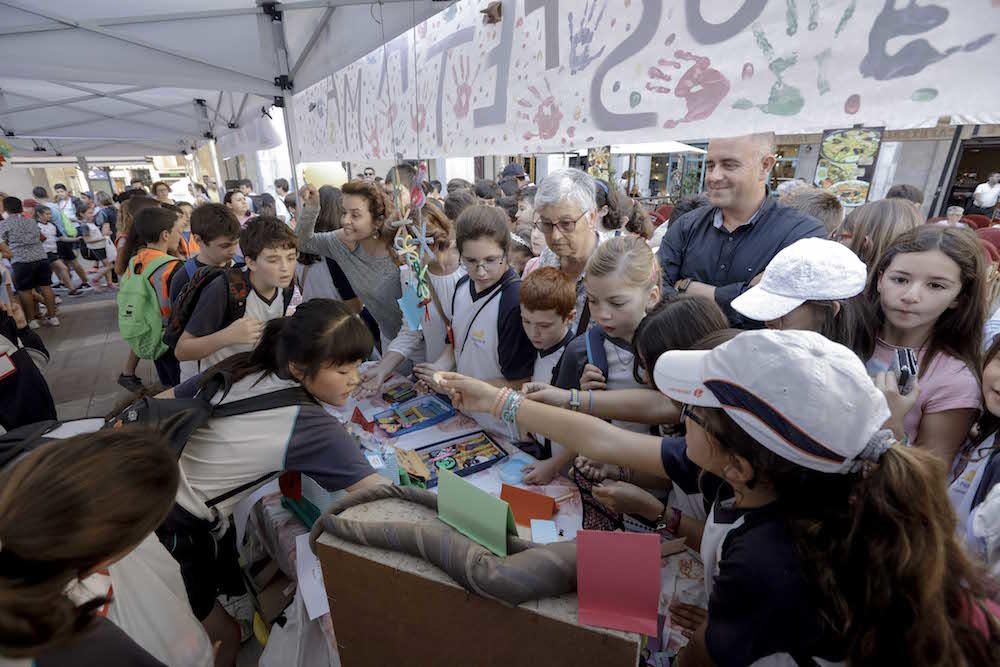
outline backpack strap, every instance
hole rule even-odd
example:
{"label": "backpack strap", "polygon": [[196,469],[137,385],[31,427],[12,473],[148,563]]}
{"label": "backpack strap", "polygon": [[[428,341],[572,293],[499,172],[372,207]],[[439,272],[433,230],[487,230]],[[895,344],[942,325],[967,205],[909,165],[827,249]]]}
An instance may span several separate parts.
{"label": "backpack strap", "polygon": [[588,363],[596,366],[607,379],[609,368],[606,354],[600,329],[595,326],[588,329],[585,335],[586,348]]}
{"label": "backpack strap", "polygon": [[314,398],[304,389],[300,387],[291,387],[286,389],[235,401],[215,407],[212,413],[213,418],[229,417],[277,408],[299,405],[313,405],[317,404]]}
{"label": "backpack strap", "polygon": [[206,506],[210,508],[243,492],[264,483],[282,473],[276,471],[267,473],[252,481],[244,484],[214,498],[210,499],[205,502]]}
{"label": "backpack strap", "polygon": [[293,280],[289,287],[282,290],[282,300],[283,304],[282,317],[285,316],[294,297],[295,287],[295,281],[293,277]]}
{"label": "backpack strap", "polygon": [[247,274],[242,268],[230,267],[225,273],[228,289],[227,316],[227,325],[243,317],[246,311],[246,303],[251,288]]}

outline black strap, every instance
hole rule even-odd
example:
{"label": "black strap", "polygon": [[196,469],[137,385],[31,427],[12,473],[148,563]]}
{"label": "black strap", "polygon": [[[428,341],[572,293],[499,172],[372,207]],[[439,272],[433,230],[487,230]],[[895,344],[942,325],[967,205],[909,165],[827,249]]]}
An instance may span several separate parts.
{"label": "black strap", "polygon": [[248,483],[242,485],[205,502],[206,506],[210,508],[232,497],[266,482],[280,474],[278,471],[266,473],[266,474]]}
{"label": "black strap", "polygon": [[291,387],[286,389],[236,401],[215,407],[212,413],[213,418],[234,416],[282,407],[297,405],[307,405],[316,404],[316,400],[301,387]]}
{"label": "black strap", "polygon": [[577,327],[575,336],[579,336],[583,334],[587,331],[590,319],[589,301],[586,301]]}
{"label": "black strap", "polygon": [[[463,353],[473,325],[477,318],[488,304],[494,299],[502,293],[507,286],[516,282],[520,282],[520,278],[508,278],[503,280],[493,293],[483,302],[470,321],[468,326],[462,343],[461,350],[456,352],[456,363],[459,356]],[[453,309],[453,317],[454,315],[454,307]]]}

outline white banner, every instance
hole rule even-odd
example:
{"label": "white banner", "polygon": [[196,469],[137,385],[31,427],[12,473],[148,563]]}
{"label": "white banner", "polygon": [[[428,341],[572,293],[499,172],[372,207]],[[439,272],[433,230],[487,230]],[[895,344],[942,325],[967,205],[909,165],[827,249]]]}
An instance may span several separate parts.
{"label": "white banner", "polygon": [[[995,32],[1000,25],[1000,6],[985,0],[504,0],[501,23],[484,25],[483,0],[463,0],[358,61],[293,97],[296,158],[303,161],[546,153],[610,144],[710,138],[759,131],[790,133],[863,124],[899,128],[933,125],[940,116],[984,114],[1000,110],[1000,88],[994,81],[1000,54]],[[387,10],[402,11],[401,5],[388,5]]]}

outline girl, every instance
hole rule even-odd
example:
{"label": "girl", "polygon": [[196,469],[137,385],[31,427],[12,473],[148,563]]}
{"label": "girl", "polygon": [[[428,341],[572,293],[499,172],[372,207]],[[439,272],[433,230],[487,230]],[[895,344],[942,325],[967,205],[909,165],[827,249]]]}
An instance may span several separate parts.
{"label": "girl", "polygon": [[840,227],[831,236],[832,240],[838,241],[848,247],[869,267],[874,265],[888,246],[898,237],[908,231],[922,226],[924,222],[917,206],[908,200],[892,198],[867,203],[853,210],[844,220]]}
{"label": "girl", "polygon": [[[507,258],[511,242],[505,214],[495,207],[477,206],[466,210],[458,219],[456,240],[459,253],[469,277],[458,280],[451,302],[452,339],[442,355],[432,364],[420,364],[415,369],[418,378],[433,386],[434,371],[458,368],[459,372],[504,386],[521,386],[532,374],[536,353],[521,325],[519,299],[520,280],[510,267]],[[484,428],[496,431],[499,424],[487,415],[474,415]]]}
{"label": "girl", "polygon": [[107,258],[107,239],[111,234],[110,225],[106,223],[102,226],[96,223],[94,209],[90,209],[82,213],[81,219],[87,232],[83,235],[83,240],[96,266],[92,273],[93,285],[96,291],[100,292],[100,282],[102,277],[108,290],[113,288],[111,277],[114,268]]}
{"label": "girl", "polygon": [[[163,521],[173,504],[178,485],[178,466],[165,440],[153,431],[125,428],[77,436],[42,445],[6,466],[0,474],[0,655],[11,658],[26,658],[25,664],[48,665],[99,664],[162,665],[103,615],[114,600],[102,597],[77,605],[66,592],[91,574],[103,570],[127,556]],[[211,664],[211,651],[205,639],[202,654]]]}
{"label": "girl", "polygon": [[[555,384],[561,388],[588,391],[588,401],[596,390],[619,390],[640,387],[642,383],[635,381],[632,336],[642,320],[660,301],[660,269],[650,248],[638,237],[614,237],[600,244],[586,264],[584,284],[591,318],[597,327],[574,339],[568,346],[560,361]],[[565,467],[575,456],[572,451],[565,450],[540,464],[530,478],[530,483],[544,483]],[[637,432],[649,432],[648,424],[615,420],[616,425]],[[604,357],[604,369],[594,364]]]}
{"label": "girl", "polygon": [[[153,198],[144,196],[133,196],[121,204],[121,215],[116,242],[117,255],[115,262],[115,272],[119,277],[123,276],[128,269],[130,256],[126,254],[126,244],[133,225],[134,216],[140,211],[146,208],[159,207],[159,201]],[[119,375],[118,384],[128,390],[134,392],[142,389],[143,385],[142,380],[135,375],[139,360],[138,356],[130,349],[128,358],[124,371]]]}
{"label": "girl", "polygon": [[[820,659],[858,664],[997,664],[997,623],[983,606],[988,590],[981,572],[970,564],[956,539],[953,517],[942,489],[944,471],[927,453],[896,445],[881,427],[890,411],[855,355],[812,331],[747,331],[711,351],[670,351],[654,367],[657,383],[671,399],[684,404],[688,456],[728,490],[714,502],[701,547],[710,594],[706,620],[700,622],[679,658],[679,665],[749,664],[769,656],[775,665]],[[498,390],[452,374],[442,374],[441,380],[461,409],[488,409],[496,400],[503,415],[528,429],[561,421],[562,412],[515,395],[496,396]],[[607,442],[602,450],[651,468],[655,460],[648,450],[622,452],[622,442]]]}
{"label": "girl", "polygon": [[319,214],[319,196],[314,187],[308,187],[303,198],[303,208],[296,230],[300,237],[300,250],[333,259],[340,267],[356,294],[377,323],[381,337],[380,350],[387,350],[389,342],[396,338],[402,323],[402,315],[398,303],[401,294],[399,268],[393,248],[395,230],[390,223],[394,213],[389,198],[379,186],[361,181],[350,181],[342,187],[342,204],[344,211],[341,228],[334,231],[315,233],[315,224]]}
{"label": "girl", "polygon": [[232,190],[226,192],[224,196],[223,203],[232,210],[240,222],[241,226],[245,225],[252,216],[249,203],[244,194],[238,190]]}
{"label": "girl", "polygon": [[750,319],[764,322],[768,328],[809,330],[819,332],[829,339],[856,351],[855,340],[861,317],[860,305],[853,299],[864,290],[867,279],[867,266],[845,246],[832,241],[808,237],[798,241],[780,251],[767,266],[760,282],[732,301],[733,310]]}
{"label": "girl", "polygon": [[969,432],[968,439],[959,452],[951,468],[949,494],[955,511],[958,517],[959,533],[971,553],[984,562],[987,558],[986,545],[982,539],[975,536],[972,529],[972,514],[982,503],[993,487],[1000,483],[1000,459],[997,455],[1000,445],[996,439],[1000,424],[1000,341],[993,343],[985,356],[983,371],[983,401],[985,410],[976,427]]}
{"label": "girl", "polygon": [[215,599],[221,588],[232,594],[243,593],[236,557],[234,531],[228,518],[237,504],[276,471],[289,470],[307,474],[328,491],[361,489],[381,482],[351,435],[318,402],[342,407],[359,383],[358,366],[370,354],[373,342],[366,325],[341,302],[317,298],[299,305],[293,316],[269,321],[254,351],[234,355],[205,372],[160,395],[165,397],[191,398],[221,371],[230,374],[233,385],[217,405],[298,388],[305,390],[305,400],[237,416],[214,418],[191,435],[179,460],[181,480],[175,509],[158,532],[160,540],[180,563],[192,608],[214,641],[239,635],[239,629]]}
{"label": "girl", "polygon": [[859,333],[858,346],[872,375],[888,370],[897,348],[912,348],[917,354],[920,388],[918,401],[893,428],[899,436],[905,435],[914,446],[927,448],[947,463],[951,463],[976,417],[980,405],[979,360],[985,312],[983,259],[975,234],[968,229],[930,225],[924,225],[901,236],[889,245],[873,269],[866,291],[871,319]]}
{"label": "girl", "polygon": [[[440,359],[447,344],[447,333],[451,325],[451,303],[458,281],[467,274],[459,259],[459,252],[456,247],[454,226],[435,202],[426,202],[422,212],[430,247],[434,253],[433,259],[426,259],[431,302],[426,307],[427,317],[423,319],[420,330],[412,330],[405,321],[398,336],[390,343],[382,360],[363,374],[361,395],[371,395],[379,391],[384,381],[407,359],[417,363]],[[400,266],[400,285],[403,290],[415,280],[409,265]],[[412,219],[413,231],[419,230],[416,221]]]}

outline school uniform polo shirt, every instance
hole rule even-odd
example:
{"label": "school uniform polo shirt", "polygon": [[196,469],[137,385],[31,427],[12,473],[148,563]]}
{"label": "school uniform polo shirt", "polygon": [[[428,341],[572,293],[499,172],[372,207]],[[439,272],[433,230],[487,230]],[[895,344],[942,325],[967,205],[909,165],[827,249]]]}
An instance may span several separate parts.
{"label": "school uniform polo shirt", "polygon": [[[194,310],[185,328],[186,332],[193,336],[200,337],[214,334],[232,323],[227,321],[226,314],[229,296],[227,280],[216,278],[202,290]],[[285,316],[283,293],[281,289],[277,289],[272,299],[266,299],[250,284],[250,292],[246,299],[245,315],[264,322]],[[224,347],[199,362],[199,371],[203,371],[233,355],[253,350],[253,345],[245,344],[238,344]]]}
{"label": "school uniform polo shirt", "polygon": [[[295,471],[306,474],[328,491],[336,491],[350,487],[375,472],[363,454],[360,446],[337,419],[317,404],[290,406],[211,420],[192,434],[179,460],[181,476],[176,503],[195,516],[211,521],[215,518],[213,510],[206,507],[206,501],[260,478],[270,472]],[[282,379],[270,374],[254,374],[234,384],[220,404],[300,386],[296,381]],[[245,496],[253,492],[251,488],[214,506],[220,518],[226,517]],[[174,388],[177,398],[191,398],[196,394],[201,375]]]}
{"label": "school uniform polo shirt", "polygon": [[[607,390],[639,388],[643,386],[634,379],[634,353],[631,343],[622,339],[610,337],[600,329],[600,336],[608,365],[608,371],[606,375]],[[586,345],[587,335],[583,334],[575,338],[568,344],[559,364],[556,381],[556,385],[565,389],[579,389],[584,367],[589,363]],[[651,431],[649,425],[611,419],[612,424],[634,432],[647,434]]]}
{"label": "school uniform polo shirt", "polygon": [[559,343],[545,350],[537,350],[535,363],[531,381],[538,383],[544,383],[554,385],[556,381],[557,368],[565,350],[574,338],[573,331],[571,328]]}

